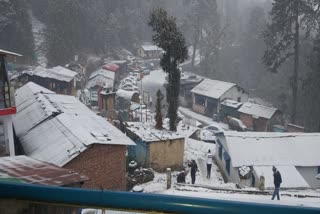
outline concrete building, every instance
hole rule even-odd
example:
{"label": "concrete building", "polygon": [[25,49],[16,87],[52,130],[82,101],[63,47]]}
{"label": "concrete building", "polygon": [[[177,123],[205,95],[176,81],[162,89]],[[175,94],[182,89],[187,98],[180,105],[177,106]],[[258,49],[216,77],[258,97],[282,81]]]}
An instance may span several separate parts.
{"label": "concrete building", "polygon": [[233,83],[225,82],[217,80],[205,79],[191,90],[193,101],[192,109],[196,112],[207,116],[211,117],[215,114],[219,113],[221,102],[227,99],[234,100],[238,102],[244,103],[244,102],[248,101],[248,93],[243,89],[237,85]]}
{"label": "concrete building", "polygon": [[31,82],[17,90],[16,96],[17,108],[17,113],[14,119],[14,126],[17,136],[26,155],[30,157],[68,169],[77,171],[92,178],[82,186],[88,188],[119,190],[126,190],[126,180],[125,176],[126,166],[126,159],[125,155],[128,145],[135,145],[131,140],[103,118],[98,116],[73,96],[59,95]]}
{"label": "concrete building", "polygon": [[[265,179],[265,188],[274,188],[273,183],[272,166],[277,167],[281,174],[283,182],[281,188],[320,188],[320,180],[316,180],[316,176],[320,170],[320,133],[283,133],[261,132],[225,132],[217,134],[218,141],[215,157],[218,166],[225,180],[225,181],[237,183],[244,186],[249,186],[258,187],[262,175]],[[244,174],[240,173],[244,167],[250,169]]]}
{"label": "concrete building", "polygon": [[278,109],[248,102],[246,102],[240,107],[238,111],[239,113],[239,118],[246,126],[248,128],[254,131],[262,131],[260,132],[268,131],[272,131],[274,125],[282,125],[283,123],[282,114]]}
{"label": "concrete building", "polygon": [[149,124],[138,122],[127,122],[126,131],[127,135],[136,143],[136,146],[134,147],[129,146],[129,157],[130,161],[135,160],[139,165],[147,168],[151,168],[157,171],[162,172],[166,170],[166,168],[170,168],[173,170],[178,170],[183,168],[184,146],[184,137],[174,132],[171,132],[167,130],[157,130]]}

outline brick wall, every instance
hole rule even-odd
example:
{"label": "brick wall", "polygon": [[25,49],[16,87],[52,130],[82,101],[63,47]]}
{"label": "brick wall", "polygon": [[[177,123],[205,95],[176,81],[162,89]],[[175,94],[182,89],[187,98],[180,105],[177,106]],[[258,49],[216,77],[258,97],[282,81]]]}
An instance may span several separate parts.
{"label": "brick wall", "polygon": [[126,178],[125,176],[126,162],[125,158],[126,146],[116,145],[101,145],[97,144],[92,146],[68,163],[62,168],[71,169],[77,171],[81,174],[87,175],[91,179],[83,184],[82,188],[90,188],[99,189],[101,188],[111,190],[126,190]]}
{"label": "brick wall", "polygon": [[240,114],[240,119],[246,127],[251,128],[253,128],[253,118],[249,115],[241,113]]}

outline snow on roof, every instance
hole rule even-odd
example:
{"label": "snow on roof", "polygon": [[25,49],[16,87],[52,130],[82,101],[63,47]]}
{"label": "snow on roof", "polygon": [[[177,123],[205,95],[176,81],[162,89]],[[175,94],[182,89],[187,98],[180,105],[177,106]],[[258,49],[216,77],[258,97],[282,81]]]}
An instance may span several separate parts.
{"label": "snow on roof", "polygon": [[232,165],[235,167],[239,167],[244,165],[249,166],[266,166],[279,165],[283,166],[287,165],[292,166],[318,166],[320,162],[320,157],[319,153],[320,149],[320,133],[283,133],[261,132],[235,132],[225,131],[224,134],[225,138],[218,136],[221,141],[226,143],[229,154],[232,160]]}
{"label": "snow on roof", "polygon": [[191,90],[191,92],[216,99],[218,99],[225,93],[230,89],[235,86],[236,86],[236,84],[227,82],[220,81],[218,80],[204,79],[204,80]]}
{"label": "snow on roof", "polygon": [[59,66],[54,67],[49,69],[39,66],[34,69],[35,70],[30,71],[30,70],[21,72],[31,76],[35,75],[43,78],[48,78],[55,79],[61,81],[69,82],[73,80],[76,77],[77,73],[66,68]]}
{"label": "snow on roof", "polygon": [[102,68],[99,69],[95,71],[90,75],[89,80],[92,79],[97,76],[103,76],[110,79],[114,80],[115,78],[115,73],[112,71],[107,70]]}
{"label": "snow on roof", "polygon": [[241,103],[233,100],[228,99],[224,100],[221,104],[222,105],[234,108],[238,108],[243,104]]}
{"label": "snow on roof", "polygon": [[12,52],[1,49],[0,50],[0,55],[11,56],[23,56],[17,53]]}
{"label": "snow on roof", "polygon": [[[280,172],[283,182],[281,183],[281,187],[284,188],[308,188],[310,187],[303,177],[302,176],[294,166],[278,166],[276,165],[277,170]],[[273,176],[272,166],[253,166],[253,168],[256,173],[258,177],[263,176],[264,176],[265,180],[265,187],[268,188],[272,188],[274,187]]]}
{"label": "snow on roof", "polygon": [[155,45],[141,45],[141,48],[145,51],[162,51],[162,48],[159,47]]}
{"label": "snow on roof", "polygon": [[[135,145],[131,140],[115,127],[103,118],[98,116],[73,96],[53,94],[52,93],[46,94],[37,93],[28,100],[21,99],[17,99],[17,113],[14,117],[13,121],[16,133],[27,155],[33,158],[60,166],[63,166],[88,148],[93,144],[116,145]],[[16,91],[18,97],[22,93],[31,89],[27,85],[20,88]]]}
{"label": "snow on roof", "polygon": [[117,64],[109,63],[104,65],[103,64],[102,69],[110,71],[115,72],[119,69],[119,66]]}
{"label": "snow on roof", "polygon": [[127,129],[134,133],[144,141],[147,142],[151,142],[167,140],[182,139],[184,139],[184,136],[181,135],[176,132],[169,131],[165,129],[161,130],[158,130],[154,128],[151,124],[138,122],[127,122]]}
{"label": "snow on roof", "polygon": [[118,91],[117,89],[116,96],[119,97],[120,97],[130,101],[135,94],[138,94],[139,96],[139,92],[135,91],[129,91],[121,89],[119,89]]}
{"label": "snow on roof", "polygon": [[245,102],[238,111],[245,114],[251,115],[268,119],[272,118],[272,117],[275,113],[277,110],[276,108],[270,107],[265,106],[252,103],[248,102]]}
{"label": "snow on roof", "polygon": [[47,185],[62,186],[79,183],[90,179],[87,176],[81,175],[77,172],[72,171],[55,166],[55,165],[39,161],[40,160],[33,159],[27,156],[22,155],[20,156],[14,156],[4,157],[0,158],[0,178],[10,177],[17,178],[22,180],[28,183]]}
{"label": "snow on roof", "polygon": [[89,89],[94,87],[97,86],[98,86],[102,88],[109,86],[109,87],[113,87],[114,83],[114,80],[109,78],[102,75],[98,75],[90,79],[89,80],[86,85],[87,86],[85,87]]}

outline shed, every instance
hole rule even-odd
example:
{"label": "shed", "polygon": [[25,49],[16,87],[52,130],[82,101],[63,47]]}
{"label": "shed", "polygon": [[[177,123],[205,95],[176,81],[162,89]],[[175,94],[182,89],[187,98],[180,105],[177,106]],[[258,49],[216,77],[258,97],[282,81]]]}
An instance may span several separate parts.
{"label": "shed", "polygon": [[246,126],[254,131],[272,131],[274,125],[281,125],[282,123],[282,113],[276,108],[261,105],[253,103],[247,102],[242,105],[238,111],[240,115],[239,114],[240,119]]}
{"label": "shed", "polygon": [[31,157],[46,162],[51,163],[63,168],[75,170],[85,175],[94,175],[91,180],[83,186],[90,188],[99,188],[119,190],[125,190],[126,186],[125,171],[125,155],[128,145],[135,145],[132,141],[115,127],[103,118],[98,116],[73,96],[59,95],[45,89],[33,83],[29,83],[16,91],[17,114],[14,118],[14,127],[22,147],[26,154]]}
{"label": "shed", "polygon": [[227,99],[237,101],[242,103],[248,101],[248,93],[244,89],[237,85],[233,83],[225,82],[217,80],[205,79],[201,82],[191,90],[193,101],[192,109],[197,112],[205,115],[211,117],[215,114],[219,113],[221,104],[221,102]]}
{"label": "shed", "polygon": [[162,172],[166,170],[166,168],[170,168],[174,170],[178,170],[183,168],[184,146],[185,141],[184,136],[179,135],[178,133],[165,130],[159,130],[155,129],[152,125],[146,123],[136,122],[127,122],[126,131],[127,135],[135,142],[137,146],[133,147],[129,146],[129,159],[137,161],[139,165],[144,167],[151,168],[157,171]]}
{"label": "shed", "polygon": [[228,116],[236,118],[239,118],[239,114],[238,110],[242,105],[242,103],[233,100],[227,99],[221,103],[221,107],[220,112],[219,114],[223,121],[224,120],[228,117]]}
{"label": "shed", "polygon": [[[252,173],[248,180],[247,186],[258,186],[259,178],[262,174],[269,177],[273,166],[278,166],[283,178],[283,182],[282,187],[287,188],[320,188],[320,181],[315,178],[319,169],[320,158],[319,154],[320,146],[320,133],[283,133],[261,132],[227,132],[217,134],[218,141],[216,153],[216,159],[219,167],[226,180],[236,183],[240,183],[239,168],[243,166],[247,166],[251,168]],[[273,179],[268,177],[265,182],[272,182],[268,179]]]}

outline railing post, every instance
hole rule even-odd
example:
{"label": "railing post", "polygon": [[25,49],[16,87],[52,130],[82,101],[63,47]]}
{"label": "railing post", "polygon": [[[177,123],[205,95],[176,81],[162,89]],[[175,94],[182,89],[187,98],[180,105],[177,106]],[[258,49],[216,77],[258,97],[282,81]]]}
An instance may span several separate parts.
{"label": "railing post", "polygon": [[171,187],[171,168],[167,168],[167,189],[170,189]]}

